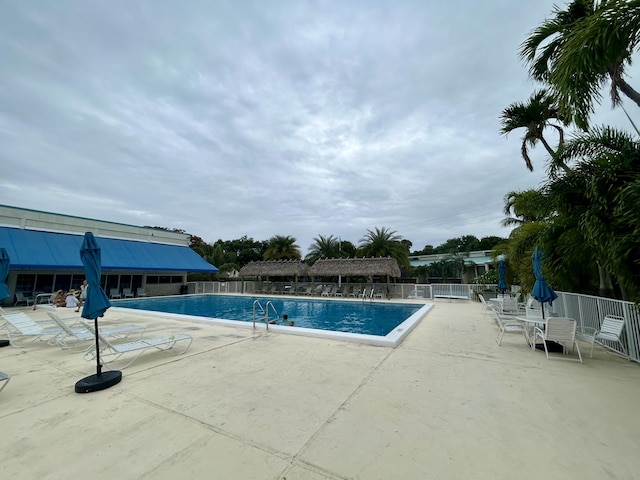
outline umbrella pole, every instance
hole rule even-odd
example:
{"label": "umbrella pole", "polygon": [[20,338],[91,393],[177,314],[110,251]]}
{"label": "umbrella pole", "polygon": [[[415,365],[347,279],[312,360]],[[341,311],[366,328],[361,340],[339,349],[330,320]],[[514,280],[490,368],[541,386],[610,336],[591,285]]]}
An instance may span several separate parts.
{"label": "umbrella pole", "polygon": [[88,376],[75,383],[75,393],[88,393],[106,389],[119,383],[122,378],[122,372],[118,370],[110,370],[102,374],[101,367],[99,342],[98,327],[98,319],[97,316],[94,320],[94,324],[96,341],[96,352],[97,370],[95,375]]}
{"label": "umbrella pole", "polygon": [[96,360],[97,364],[96,371],[96,375],[99,376],[102,374],[101,370],[100,353],[99,342],[98,325],[98,321],[97,316],[94,320],[95,337],[96,347]]}

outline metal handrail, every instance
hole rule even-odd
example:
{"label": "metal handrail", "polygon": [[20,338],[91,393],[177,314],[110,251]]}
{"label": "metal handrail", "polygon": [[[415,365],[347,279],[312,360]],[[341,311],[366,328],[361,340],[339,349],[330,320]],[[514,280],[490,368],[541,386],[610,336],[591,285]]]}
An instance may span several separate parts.
{"label": "metal handrail", "polygon": [[[262,305],[259,300],[254,300],[252,308],[253,312],[253,329],[255,329],[256,319],[256,306],[258,306],[264,315],[265,313],[266,315],[265,309]],[[267,331],[268,329],[268,322],[267,324]]]}
{"label": "metal handrail", "polygon": [[266,304],[265,322],[267,326],[267,330],[268,330],[269,320],[269,308],[270,306],[276,316],[276,318],[279,318],[279,314],[277,310],[273,304],[272,301],[268,301]]}

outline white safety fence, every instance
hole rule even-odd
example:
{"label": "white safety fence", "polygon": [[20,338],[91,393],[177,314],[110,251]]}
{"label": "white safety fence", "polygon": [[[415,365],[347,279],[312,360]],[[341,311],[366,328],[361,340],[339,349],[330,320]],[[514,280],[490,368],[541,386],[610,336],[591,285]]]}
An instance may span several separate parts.
{"label": "white safety fence", "polygon": [[[640,362],[640,309],[631,302],[573,293],[557,292],[558,296],[549,311],[559,316],[574,318],[582,326],[599,329],[602,321],[606,315],[611,314],[624,317],[625,323],[623,334],[623,343],[631,361]],[[468,300],[477,301],[479,293],[495,292],[496,285],[458,284],[411,284],[401,283],[379,284],[355,284],[342,284],[344,296],[349,296],[353,286],[368,290],[373,289],[384,294],[385,298],[420,299],[434,299],[443,298],[451,300]],[[231,282],[190,282],[188,292],[192,294],[210,293],[249,294],[260,294],[278,285],[280,291],[299,294],[309,286],[317,287],[320,283],[299,282],[296,290],[291,282],[268,282],[246,281],[235,281]],[[603,341],[602,346],[618,353],[623,354],[618,343]]]}

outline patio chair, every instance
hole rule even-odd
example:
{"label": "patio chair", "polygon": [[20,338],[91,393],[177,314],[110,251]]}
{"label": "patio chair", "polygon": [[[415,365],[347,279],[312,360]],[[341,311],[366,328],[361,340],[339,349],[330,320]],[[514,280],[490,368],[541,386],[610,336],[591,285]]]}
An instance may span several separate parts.
{"label": "patio chair", "polygon": [[489,313],[494,309],[499,306],[499,302],[496,301],[491,299],[489,300],[485,300],[485,298],[483,294],[478,294],[478,298],[479,298],[482,304],[482,308],[481,313],[486,314],[484,313]]}
{"label": "patio chair", "polygon": [[514,314],[518,313],[518,306],[517,299],[510,297],[505,297],[499,302],[503,313]]}
{"label": "patio chair", "polygon": [[[327,296],[327,297],[331,296],[332,288],[330,285],[325,285],[321,293],[321,296]],[[336,287],[335,287],[336,289],[338,288]]]}
{"label": "patio chair", "polygon": [[6,321],[3,326],[6,330],[11,345],[17,348],[19,347],[15,340],[19,338],[29,338],[33,341],[38,340],[43,340],[47,337],[52,337],[45,340],[51,345],[56,344],[55,337],[65,332],[59,326],[49,327],[37,322],[23,312],[18,313],[4,314],[1,317]]}
{"label": "patio chair", "polygon": [[385,295],[383,291],[378,289],[372,289],[371,297],[374,298],[378,298],[383,299]]}
{"label": "patio chair", "polygon": [[581,354],[576,338],[577,324],[575,319],[564,317],[549,317],[546,321],[546,325],[544,330],[540,327],[534,327],[534,339],[540,337],[543,341],[544,348],[547,359],[559,357],[549,357],[547,341],[557,342],[563,346],[563,354],[567,355],[567,345],[575,346],[579,358],[570,360],[577,360],[583,364]]}
{"label": "patio chair", "polygon": [[591,344],[590,359],[592,357],[594,345],[597,340],[614,342],[620,345],[624,354],[625,358],[628,358],[628,354],[621,337],[625,322],[624,317],[615,315],[606,315],[603,320],[600,329],[597,329],[583,326],[579,327],[576,335],[579,340],[584,341]]}
{"label": "patio chair", "polygon": [[351,297],[356,298],[360,296],[360,287],[356,286],[353,286],[350,294],[348,295]]}
{"label": "patio chair", "polygon": [[[94,331],[84,328],[72,328],[62,319],[52,312],[48,312],[49,317],[64,331],[54,338],[56,344],[63,349],[72,349],[83,342],[91,340],[95,340],[95,335]],[[119,338],[125,338],[135,332],[142,336],[147,326],[137,325],[122,325],[113,327],[100,329],[100,334],[110,337]]]}
{"label": "patio chair", "polygon": [[122,297],[125,298],[134,298],[134,295],[131,288],[123,288],[122,291]]}
{"label": "patio chair", "polygon": [[139,297],[146,297],[147,295],[145,292],[144,288],[140,287],[138,287],[136,291],[136,296]]}
{"label": "patio chair", "polygon": [[0,382],[2,382],[2,384],[0,387],[0,392],[5,388],[8,383],[10,379],[10,378],[8,375],[1,372],[0,373]]}
{"label": "patio chair", "polygon": [[527,332],[524,323],[513,318],[506,318],[500,315],[500,313],[492,309],[491,314],[495,321],[498,327],[498,333],[496,337],[496,344],[501,345],[502,340],[505,333],[522,333],[527,339]]}
{"label": "patio chair", "polygon": [[27,306],[31,305],[34,301],[34,300],[33,296],[24,294],[23,292],[15,292],[16,300],[16,301],[13,306],[16,306],[22,303],[23,303]]}
{"label": "patio chair", "polygon": [[118,289],[119,288],[112,288],[110,289],[109,298],[112,299],[120,299],[123,297]]}
{"label": "patio chair", "polygon": [[[127,353],[138,352],[127,364],[119,368],[125,368],[130,365],[146,351],[151,350],[160,350],[162,351],[171,349],[180,341],[187,343],[185,348],[176,354],[178,355],[183,354],[188,350],[193,340],[191,336],[184,334],[174,334],[161,337],[138,339],[140,340],[124,343],[113,343],[108,340],[100,329],[98,335],[99,339],[103,346],[100,352],[100,357],[102,364],[106,364],[114,362]],[[83,357],[88,361],[95,360],[96,356],[95,344]],[[95,331],[92,325],[84,321],[80,322],[95,335]]]}

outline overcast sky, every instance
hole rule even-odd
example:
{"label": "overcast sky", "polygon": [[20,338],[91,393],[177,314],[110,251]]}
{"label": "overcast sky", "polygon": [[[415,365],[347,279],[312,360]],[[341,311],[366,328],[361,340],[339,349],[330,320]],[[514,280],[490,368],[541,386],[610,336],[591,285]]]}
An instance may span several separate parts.
{"label": "overcast sky", "polygon": [[[264,241],[275,235],[295,236],[304,256],[315,237],[334,235],[357,245],[368,229],[386,227],[412,242],[414,251],[466,234],[508,236],[509,230],[500,226],[505,193],[537,186],[546,178],[541,145],[534,151],[534,174],[527,171],[520,155],[521,133],[515,132],[506,138],[499,135],[499,114],[510,102],[526,100],[536,87],[516,53],[525,36],[550,15],[556,1],[472,0],[308,1],[126,0],[25,0],[0,2],[0,204],[131,224],[181,228],[210,242],[248,237]],[[621,113],[604,102],[597,118],[629,128]]]}

